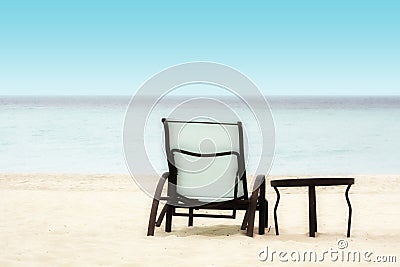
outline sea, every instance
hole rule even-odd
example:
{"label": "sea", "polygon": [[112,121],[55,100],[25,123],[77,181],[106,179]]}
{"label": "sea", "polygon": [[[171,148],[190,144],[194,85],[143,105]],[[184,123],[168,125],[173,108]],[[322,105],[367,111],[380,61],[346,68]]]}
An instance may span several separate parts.
{"label": "sea", "polygon": [[[273,162],[268,171],[272,175],[346,175],[377,174],[400,174],[400,96],[266,96],[274,119],[275,131],[275,148]],[[131,98],[130,96],[0,96],[0,173],[104,173],[129,174],[125,161],[123,143],[123,129],[126,110]],[[133,137],[153,145],[162,152],[159,135],[153,136]],[[163,112],[163,105],[159,106],[158,115],[150,117],[161,127],[161,119]],[[155,164],[159,170],[166,169],[166,162],[161,158]],[[249,147],[260,147],[259,140],[248,139]],[[164,105],[176,103],[179,99],[166,99]],[[257,169],[254,165],[248,169]],[[158,156],[148,155],[154,159]]]}

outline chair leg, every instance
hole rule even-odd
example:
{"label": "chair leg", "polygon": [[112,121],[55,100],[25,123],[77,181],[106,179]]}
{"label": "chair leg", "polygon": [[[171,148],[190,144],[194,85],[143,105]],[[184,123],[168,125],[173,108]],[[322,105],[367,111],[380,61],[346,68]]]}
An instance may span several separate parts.
{"label": "chair leg", "polygon": [[155,224],[158,206],[159,204],[159,200],[155,199],[153,199],[152,207],[151,209],[149,221],[147,236],[153,236],[154,234]]}
{"label": "chair leg", "polygon": [[261,199],[260,199],[259,216],[259,234],[262,235],[265,233],[265,210],[266,212],[265,204],[265,200]]}
{"label": "chair leg", "polygon": [[266,210],[265,187],[265,181],[260,185],[259,192],[260,190],[259,197],[259,234],[262,235],[265,233],[265,222]]}
{"label": "chair leg", "polygon": [[[159,204],[159,200],[162,192],[162,189],[165,183],[169,176],[169,172],[165,172],[161,177],[157,185],[157,187],[155,191],[150,214],[148,229],[147,235],[149,236],[153,236],[156,223],[157,212]],[[160,214],[161,220],[161,222],[164,215]]]}
{"label": "chair leg", "polygon": [[156,222],[156,227],[160,227],[165,216],[168,206],[166,205],[164,205],[164,206],[160,213],[158,220]]}
{"label": "chair leg", "polygon": [[166,218],[165,231],[167,232],[171,232],[172,224],[173,208],[173,207],[167,204],[168,206],[166,212]]}
{"label": "chair leg", "polygon": [[193,221],[194,217],[193,213],[194,209],[193,208],[189,208],[189,214],[188,218],[189,216],[188,225],[189,227],[193,226]]}
{"label": "chair leg", "polygon": [[257,197],[258,193],[256,190],[255,193],[254,191],[250,200],[250,203],[248,215],[247,232],[247,236],[252,237],[253,237],[254,226],[255,214],[257,207]]}
{"label": "chair leg", "polygon": [[268,202],[269,201],[265,200],[265,228],[268,228]]}
{"label": "chair leg", "polygon": [[245,213],[243,221],[241,226],[241,230],[245,230],[247,228],[248,222],[249,209],[247,209]]}

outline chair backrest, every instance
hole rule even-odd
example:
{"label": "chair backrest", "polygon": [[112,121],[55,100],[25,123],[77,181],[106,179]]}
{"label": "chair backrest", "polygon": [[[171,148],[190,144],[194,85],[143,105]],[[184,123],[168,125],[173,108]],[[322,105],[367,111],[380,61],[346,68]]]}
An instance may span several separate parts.
{"label": "chair backrest", "polygon": [[170,194],[175,194],[190,199],[194,199],[203,202],[214,202],[227,201],[239,198],[247,198],[247,187],[244,156],[243,133],[241,122],[233,123],[228,123],[197,121],[183,121],[163,119],[165,138],[165,147],[168,160],[170,175],[170,182],[175,185],[173,192],[169,191]]}

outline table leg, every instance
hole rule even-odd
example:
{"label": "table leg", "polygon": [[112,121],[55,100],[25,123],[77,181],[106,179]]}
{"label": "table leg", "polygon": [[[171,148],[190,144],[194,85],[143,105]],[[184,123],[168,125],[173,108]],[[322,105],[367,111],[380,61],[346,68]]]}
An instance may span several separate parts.
{"label": "table leg", "polygon": [[316,193],[315,191],[314,195],[315,195],[314,199],[315,199],[314,209],[315,219],[314,224],[315,232],[318,232],[318,228],[317,224],[318,226],[317,214],[316,205],[317,207]]}
{"label": "table leg", "polygon": [[275,192],[276,190],[277,197],[274,209],[274,215],[275,229],[276,235],[279,235],[278,223],[277,218],[277,210],[280,199],[280,194],[277,188],[278,187],[274,187]]}
{"label": "table leg", "polygon": [[316,214],[316,203],[315,186],[309,186],[309,236],[311,237],[315,237],[315,233],[317,229]]}
{"label": "table leg", "polygon": [[352,209],[348,194],[350,189],[351,185],[348,185],[347,189],[346,190],[345,195],[349,210],[348,221],[347,233],[347,237],[350,237],[351,221],[352,213]]}

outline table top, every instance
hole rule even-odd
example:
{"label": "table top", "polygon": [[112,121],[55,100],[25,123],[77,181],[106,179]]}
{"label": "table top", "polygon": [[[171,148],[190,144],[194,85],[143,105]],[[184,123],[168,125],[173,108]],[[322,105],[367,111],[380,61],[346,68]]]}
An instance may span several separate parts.
{"label": "table top", "polygon": [[296,178],[294,179],[287,179],[271,180],[271,183],[270,181],[272,187],[291,187],[312,186],[327,186],[346,185],[350,185],[354,184],[354,178]]}

